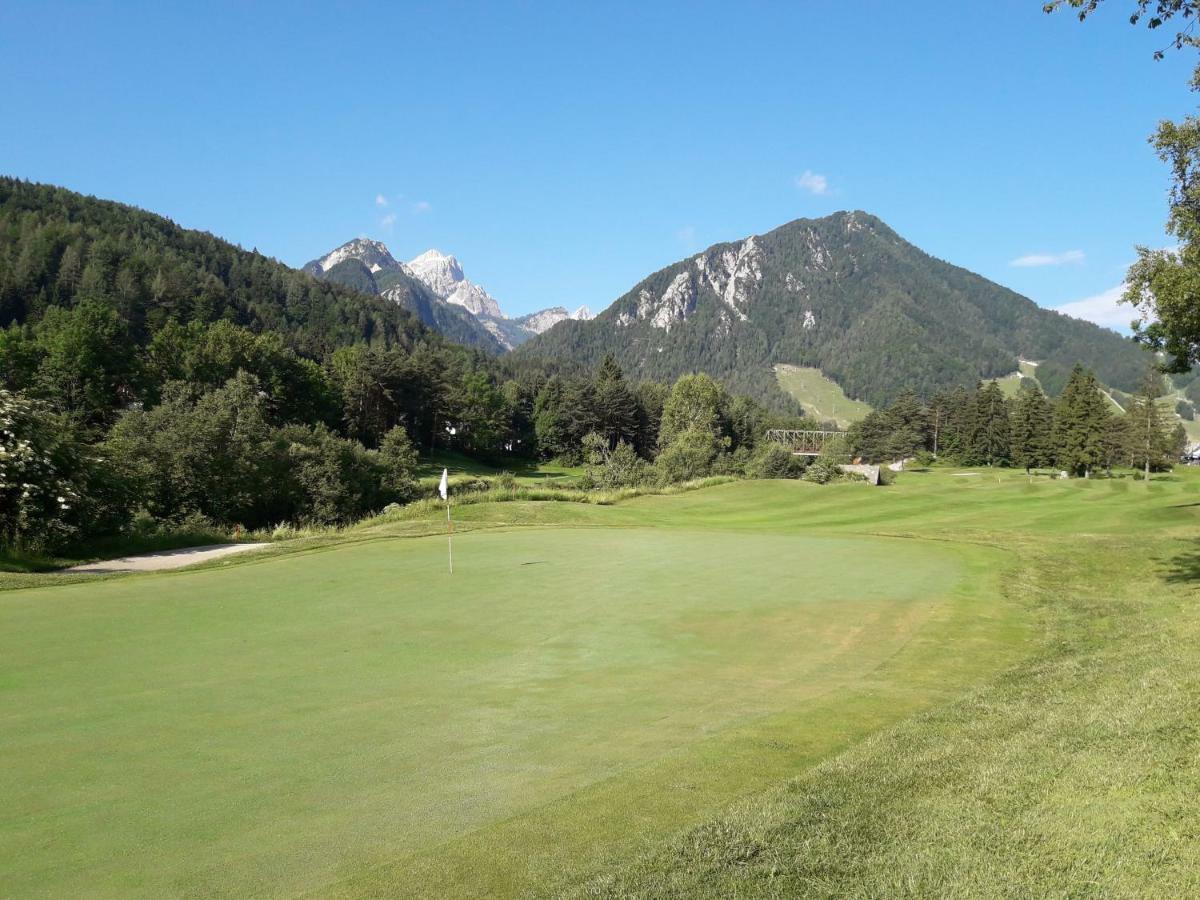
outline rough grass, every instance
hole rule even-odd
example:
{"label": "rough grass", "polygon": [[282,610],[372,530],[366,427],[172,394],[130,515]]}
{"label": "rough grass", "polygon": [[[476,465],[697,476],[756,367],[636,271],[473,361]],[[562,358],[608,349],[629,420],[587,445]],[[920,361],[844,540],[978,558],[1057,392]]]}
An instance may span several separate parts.
{"label": "rough grass", "polygon": [[[220,543],[228,543],[248,539],[245,534],[234,535],[230,531],[212,526],[190,524],[176,527],[162,527],[147,533],[129,533],[90,540],[84,545],[55,554],[10,547],[0,547],[0,591],[17,583],[18,577],[33,573],[48,572],[82,563],[125,556]],[[35,579],[20,578],[21,586],[32,586],[38,583]]]}
{"label": "rough grass", "polygon": [[418,480],[423,487],[437,487],[443,468],[448,471],[451,485],[481,478],[493,478],[504,472],[510,472],[519,483],[529,485],[552,483],[568,485],[584,473],[582,467],[565,466],[555,461],[542,461],[519,459],[507,460],[497,465],[489,465],[477,459],[450,451],[440,450],[420,458],[417,473]]}
{"label": "rough grass", "polygon": [[871,406],[861,401],[851,399],[844,392],[842,388],[816,368],[780,364],[775,366],[776,377],[781,388],[799,402],[808,416],[821,421],[835,421],[842,429],[865,417],[871,410]]}

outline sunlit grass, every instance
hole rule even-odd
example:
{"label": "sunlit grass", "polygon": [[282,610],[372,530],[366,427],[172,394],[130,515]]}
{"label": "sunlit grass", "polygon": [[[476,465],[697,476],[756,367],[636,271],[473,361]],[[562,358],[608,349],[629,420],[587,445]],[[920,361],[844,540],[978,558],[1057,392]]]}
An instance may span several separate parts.
{"label": "sunlit grass", "polygon": [[260,559],[219,561],[197,570],[0,593],[0,681],[7,719],[0,738],[0,862],[10,893],[418,895],[592,894],[645,896],[1106,894],[1191,895],[1199,870],[1190,829],[1200,777],[1192,748],[1200,666],[1196,536],[1200,478],[1185,469],[1150,481],[1031,479],[1018,471],[904,472],[893,487],[735,481],[671,495],[625,496],[613,504],[545,502],[521,495],[456,507],[455,575],[447,574],[444,512],[435,504],[281,544]]}

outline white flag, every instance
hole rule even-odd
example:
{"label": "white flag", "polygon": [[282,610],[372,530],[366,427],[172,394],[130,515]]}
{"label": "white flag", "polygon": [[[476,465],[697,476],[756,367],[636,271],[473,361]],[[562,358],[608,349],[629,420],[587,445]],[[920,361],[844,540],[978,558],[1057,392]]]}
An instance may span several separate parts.
{"label": "white flag", "polygon": [[444,501],[448,499],[448,470],[444,468],[443,471],[438,489],[441,497]]}

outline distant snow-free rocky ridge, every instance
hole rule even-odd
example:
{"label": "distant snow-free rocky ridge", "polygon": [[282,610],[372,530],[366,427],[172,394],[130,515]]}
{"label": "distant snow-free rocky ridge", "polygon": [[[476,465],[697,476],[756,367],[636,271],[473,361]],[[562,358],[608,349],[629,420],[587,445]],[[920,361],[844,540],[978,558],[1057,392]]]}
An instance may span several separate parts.
{"label": "distant snow-free rocky ridge", "polygon": [[415,311],[426,324],[444,332],[453,339],[495,351],[509,350],[565,320],[589,320],[593,313],[584,305],[571,312],[560,305],[511,319],[504,314],[498,301],[483,287],[467,278],[457,258],[432,248],[405,263],[397,261],[382,242],[359,237],[304,265],[303,269],[315,277],[331,280],[386,297]]}

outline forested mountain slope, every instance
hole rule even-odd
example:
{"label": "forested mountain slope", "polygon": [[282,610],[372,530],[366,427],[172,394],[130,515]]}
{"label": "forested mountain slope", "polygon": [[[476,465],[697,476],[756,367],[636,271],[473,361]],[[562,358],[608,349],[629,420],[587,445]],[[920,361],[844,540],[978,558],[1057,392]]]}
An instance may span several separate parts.
{"label": "forested mountain slope", "polygon": [[734,389],[776,402],[783,398],[771,367],[776,364],[817,367],[853,397],[880,406],[908,386],[923,394],[1011,373],[1022,358],[1040,361],[1039,376],[1048,390],[1058,392],[1076,361],[1094,370],[1105,384],[1132,391],[1147,364],[1145,351],[1112,331],[1037,306],[1033,301],[973,273],[927,255],[872,215],[858,211],[794,221],[763,235],[717,245],[650,275],[590,322],[566,322],[525,344],[518,353],[594,364],[610,351],[633,377],[669,380],[685,372],[704,370],[726,381]]}
{"label": "forested mountain slope", "polygon": [[433,336],[411,312],[388,300],[310,277],[255,251],[247,251],[208,233],[184,229],[163,217],[115,202],[99,200],[61,188],[0,177],[0,326],[37,323],[51,307],[73,308],[83,297],[101,300],[118,310],[136,343],[142,343],[168,320],[210,322],[223,319],[254,330],[279,332],[296,351],[317,359],[340,346],[362,342],[377,346],[409,346]]}

